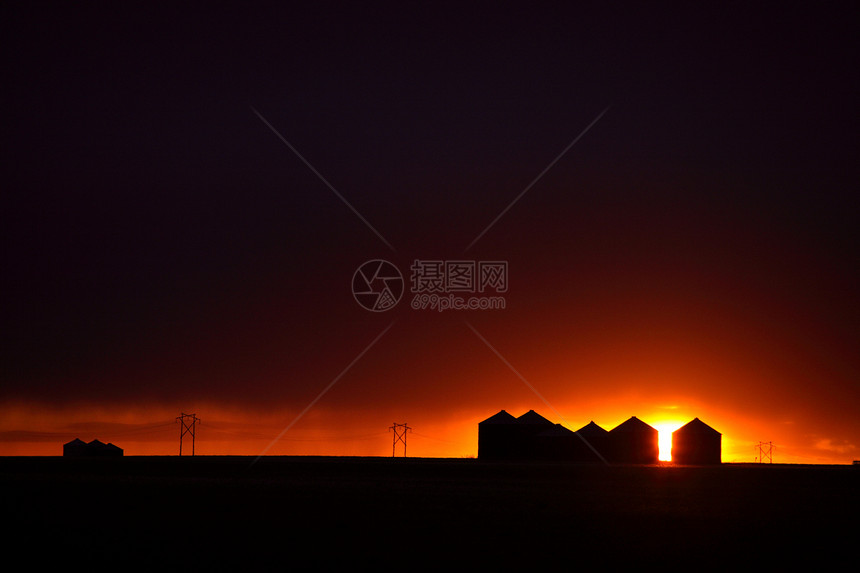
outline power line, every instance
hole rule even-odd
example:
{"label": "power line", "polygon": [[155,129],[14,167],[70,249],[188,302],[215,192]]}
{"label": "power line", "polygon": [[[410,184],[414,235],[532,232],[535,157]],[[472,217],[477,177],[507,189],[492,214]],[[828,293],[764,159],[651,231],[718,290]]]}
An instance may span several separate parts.
{"label": "power line", "polygon": [[452,444],[460,443],[454,440],[446,439],[427,435],[422,433],[418,433],[412,432],[415,436],[440,442]]}

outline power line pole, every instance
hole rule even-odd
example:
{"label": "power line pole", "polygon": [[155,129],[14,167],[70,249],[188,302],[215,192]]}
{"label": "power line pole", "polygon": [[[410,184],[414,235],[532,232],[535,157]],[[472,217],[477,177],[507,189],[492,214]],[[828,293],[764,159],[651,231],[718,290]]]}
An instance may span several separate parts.
{"label": "power line pole", "polygon": [[768,463],[772,463],[772,459],[773,443],[771,442],[763,443],[765,442],[760,442],[755,446],[759,454],[757,460],[758,463],[764,463],[764,459],[766,458]]}
{"label": "power line pole", "polygon": [[182,444],[185,434],[190,434],[192,441],[192,456],[194,456],[195,450],[195,442],[196,424],[201,420],[194,414],[186,414],[183,412],[176,420],[181,423],[179,454],[180,458],[182,454]]}
{"label": "power line pole", "polygon": [[398,441],[403,443],[403,457],[406,457],[406,434],[413,429],[406,424],[400,424],[394,423],[389,429],[389,431],[393,431],[392,457],[395,457],[396,445]]}

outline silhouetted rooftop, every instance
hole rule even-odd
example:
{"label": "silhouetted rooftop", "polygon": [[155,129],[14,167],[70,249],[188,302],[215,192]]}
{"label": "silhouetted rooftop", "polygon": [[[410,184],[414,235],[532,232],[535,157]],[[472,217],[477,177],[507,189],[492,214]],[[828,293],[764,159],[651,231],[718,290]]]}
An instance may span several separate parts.
{"label": "silhouetted rooftop", "polygon": [[608,431],[595,423],[594,421],[591,421],[577,431],[585,437],[604,436],[608,434]]}
{"label": "silhouetted rooftop", "polygon": [[657,430],[648,424],[642,421],[633,415],[632,417],[610,430],[610,433],[631,432],[657,432]]}
{"label": "silhouetted rooftop", "polygon": [[560,424],[554,424],[553,427],[547,429],[539,433],[538,436],[544,437],[565,436],[570,436],[574,435],[574,432]]}
{"label": "silhouetted rooftop", "polygon": [[516,423],[517,419],[513,416],[504,410],[501,411],[488,418],[478,424],[511,424]]}
{"label": "silhouetted rooftop", "polygon": [[677,433],[709,433],[717,435],[721,435],[722,434],[710,426],[706,424],[697,417],[673,432],[673,435]]}
{"label": "silhouetted rooftop", "polygon": [[529,410],[528,412],[520,416],[516,419],[517,423],[522,424],[530,424],[549,425],[553,425],[553,422],[536,413],[534,410]]}

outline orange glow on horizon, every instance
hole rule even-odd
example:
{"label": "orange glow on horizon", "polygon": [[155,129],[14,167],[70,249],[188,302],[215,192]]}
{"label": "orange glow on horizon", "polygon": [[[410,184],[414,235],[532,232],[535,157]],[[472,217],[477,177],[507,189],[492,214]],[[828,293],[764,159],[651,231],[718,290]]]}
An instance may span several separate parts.
{"label": "orange glow on horizon", "polygon": [[[851,463],[859,451],[854,444],[825,434],[806,435],[801,425],[757,419],[748,420],[712,406],[673,399],[669,406],[639,397],[624,397],[612,402],[594,400],[562,405],[555,411],[537,400],[502,401],[491,407],[476,407],[448,412],[406,407],[394,415],[391,411],[346,410],[322,406],[312,409],[289,431],[277,438],[296,416],[298,409],[226,408],[217,404],[200,404],[191,409],[202,419],[196,442],[196,455],[295,455],[391,457],[392,450],[391,422],[406,422],[414,430],[408,434],[408,457],[468,458],[477,456],[477,423],[504,409],[517,417],[530,409],[574,431],[593,421],[608,431],[633,415],[659,431],[659,460],[671,461],[671,434],[696,416],[722,433],[722,462],[727,463],[753,463],[756,457],[755,444],[760,440],[774,442],[773,463]],[[115,443],[127,455],[178,455],[179,436],[178,407],[119,407],[110,409],[79,404],[61,407],[19,403],[0,405],[0,456],[62,456],[62,445],[74,438]],[[397,455],[403,455],[399,445]]]}

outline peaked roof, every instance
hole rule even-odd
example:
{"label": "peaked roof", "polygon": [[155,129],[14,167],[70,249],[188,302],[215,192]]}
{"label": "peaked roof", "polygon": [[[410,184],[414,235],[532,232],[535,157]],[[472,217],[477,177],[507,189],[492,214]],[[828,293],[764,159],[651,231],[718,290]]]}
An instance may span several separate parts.
{"label": "peaked roof", "polygon": [[679,433],[709,433],[717,435],[722,435],[718,431],[706,424],[697,417],[678,429],[672,434]]}
{"label": "peaked roof", "polygon": [[516,423],[517,419],[513,416],[504,410],[501,411],[488,418],[478,424],[511,424]]}
{"label": "peaked roof", "polygon": [[652,432],[657,433],[656,429],[634,416],[610,430],[610,433],[629,432],[635,432],[639,433],[644,432]]}
{"label": "peaked roof", "polygon": [[540,432],[537,436],[545,437],[568,436],[574,435],[574,432],[560,424],[554,424],[552,427]]}
{"label": "peaked roof", "polygon": [[609,432],[598,425],[594,421],[590,421],[589,423],[578,430],[577,432],[586,437],[605,436]]}
{"label": "peaked roof", "polygon": [[76,438],[71,441],[63,445],[69,446],[73,446],[71,445],[78,446],[82,446],[87,444],[78,438]]}
{"label": "peaked roof", "polygon": [[550,425],[554,425],[551,421],[538,414],[533,410],[529,410],[529,411],[515,419],[518,424],[529,424]]}

